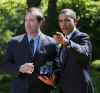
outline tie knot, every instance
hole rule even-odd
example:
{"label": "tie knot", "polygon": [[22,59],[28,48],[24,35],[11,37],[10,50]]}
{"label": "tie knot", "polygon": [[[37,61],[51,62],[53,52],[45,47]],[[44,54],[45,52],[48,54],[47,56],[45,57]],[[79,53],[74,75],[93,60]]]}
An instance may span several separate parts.
{"label": "tie knot", "polygon": [[30,41],[30,47],[33,48],[34,46],[34,40],[32,38]]}
{"label": "tie knot", "polygon": [[30,45],[32,43],[34,43],[34,39],[31,39],[30,41]]}
{"label": "tie knot", "polygon": [[66,39],[68,39],[68,36],[65,36]]}

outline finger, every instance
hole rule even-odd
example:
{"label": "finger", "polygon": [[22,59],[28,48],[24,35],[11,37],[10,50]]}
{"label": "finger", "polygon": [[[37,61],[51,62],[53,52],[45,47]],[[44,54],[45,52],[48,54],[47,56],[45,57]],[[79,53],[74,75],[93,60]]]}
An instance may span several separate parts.
{"label": "finger", "polygon": [[34,70],[34,68],[28,68],[29,71],[33,72]]}
{"label": "finger", "polygon": [[59,36],[55,35],[52,37],[57,41],[55,42],[59,42]]}
{"label": "finger", "polygon": [[60,35],[56,35],[55,34],[54,39],[59,40],[63,37]]}
{"label": "finger", "polygon": [[51,75],[49,79],[53,81],[55,80],[55,75],[52,75],[52,77]]}
{"label": "finger", "polygon": [[25,66],[29,65],[33,65],[33,63],[26,63],[24,64]]}
{"label": "finger", "polygon": [[42,76],[47,80],[50,79],[46,76]]}
{"label": "finger", "polygon": [[32,72],[34,72],[34,68],[33,67]]}
{"label": "finger", "polygon": [[50,80],[54,81],[53,80],[53,76],[50,76]]}
{"label": "finger", "polygon": [[56,32],[57,35],[61,36],[63,34],[60,32]]}
{"label": "finger", "polygon": [[27,65],[31,67],[34,67],[34,63],[28,63]]}
{"label": "finger", "polygon": [[40,80],[45,82],[46,80],[44,77],[40,76],[38,76],[38,80],[39,78]]}
{"label": "finger", "polygon": [[25,73],[25,72],[22,68],[20,71],[21,73]]}
{"label": "finger", "polygon": [[32,74],[32,71],[27,71],[24,73],[31,74]]}
{"label": "finger", "polygon": [[56,32],[57,35],[61,38],[63,38],[64,37],[63,33],[59,32]]}
{"label": "finger", "polygon": [[29,68],[27,67],[23,69],[25,73],[27,73],[31,74],[34,70],[33,68]]}
{"label": "finger", "polygon": [[55,35],[53,35],[53,38],[56,39],[58,37]]}
{"label": "finger", "polygon": [[33,69],[34,67],[34,65],[30,64],[28,64],[24,66],[26,69]]}
{"label": "finger", "polygon": [[52,80],[48,79],[48,80],[43,77],[45,76],[39,76],[38,78],[46,84],[49,85],[54,86],[54,82]]}
{"label": "finger", "polygon": [[54,75],[52,75],[53,80],[55,80],[56,76]]}

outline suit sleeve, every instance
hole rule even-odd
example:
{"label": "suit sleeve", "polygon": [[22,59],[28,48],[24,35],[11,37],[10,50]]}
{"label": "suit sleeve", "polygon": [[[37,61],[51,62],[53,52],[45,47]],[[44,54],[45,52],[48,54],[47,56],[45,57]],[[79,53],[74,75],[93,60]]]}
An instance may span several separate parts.
{"label": "suit sleeve", "polygon": [[58,45],[56,45],[56,49],[54,50],[56,50],[56,54],[54,59],[53,62],[53,68],[54,66],[53,70],[56,77],[55,82],[55,88],[56,86],[59,82],[59,80],[60,74],[62,70],[62,66],[60,61],[59,58],[59,54],[60,48],[59,50]]}
{"label": "suit sleeve", "polygon": [[69,41],[69,45],[66,47],[70,49],[70,53],[71,51],[77,58],[82,60],[82,59],[87,62],[88,59],[88,61],[91,60],[92,52],[92,46],[88,35],[86,34],[81,34],[83,35],[76,36],[75,40],[71,40]]}
{"label": "suit sleeve", "polygon": [[7,51],[3,59],[3,65],[4,71],[10,74],[17,76],[19,74],[18,70],[20,66],[17,64],[15,64],[14,57],[12,49],[13,49],[13,44],[15,44],[11,41],[8,45]]}
{"label": "suit sleeve", "polygon": [[52,63],[53,67],[53,75],[54,73],[56,77],[55,81],[55,85],[58,84],[59,80],[60,73],[62,69],[61,66],[59,58],[59,52],[58,45],[56,43],[52,43],[54,44],[50,47],[49,45],[49,55],[48,59],[50,59],[50,60],[53,64]]}

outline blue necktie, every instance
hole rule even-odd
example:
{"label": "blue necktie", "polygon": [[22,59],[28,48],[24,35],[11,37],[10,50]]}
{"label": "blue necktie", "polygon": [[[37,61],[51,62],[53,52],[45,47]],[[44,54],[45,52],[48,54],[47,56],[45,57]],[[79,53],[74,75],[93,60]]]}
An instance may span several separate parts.
{"label": "blue necktie", "polygon": [[32,38],[30,41],[30,47],[32,51],[33,56],[34,54],[34,40]]}

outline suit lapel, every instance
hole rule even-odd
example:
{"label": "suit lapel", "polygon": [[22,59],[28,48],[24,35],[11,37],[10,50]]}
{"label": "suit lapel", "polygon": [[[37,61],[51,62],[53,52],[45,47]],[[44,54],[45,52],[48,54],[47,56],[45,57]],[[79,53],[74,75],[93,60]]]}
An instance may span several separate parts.
{"label": "suit lapel", "polygon": [[23,55],[24,55],[26,60],[31,59],[29,58],[33,56],[32,53],[31,49],[29,45],[27,34],[26,33],[22,42],[23,48],[23,52],[24,50]]}
{"label": "suit lapel", "polygon": [[78,31],[77,28],[73,33],[70,38],[70,40],[73,40],[75,37]]}

